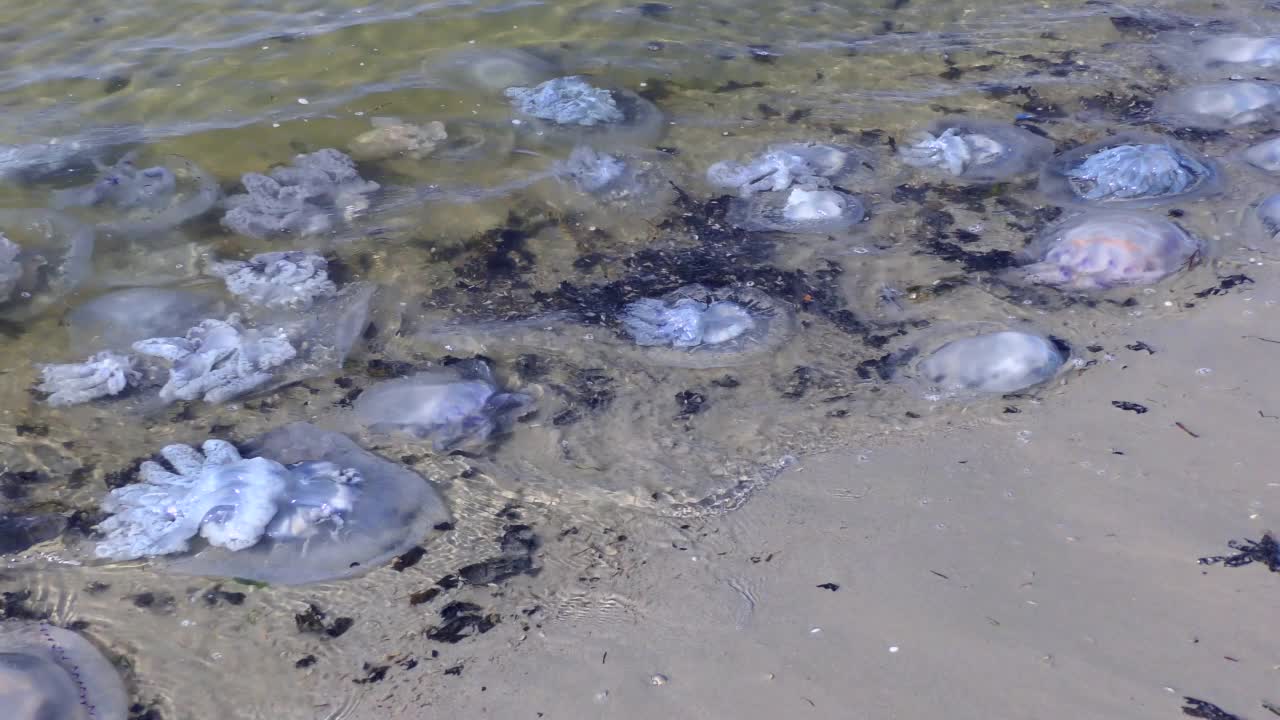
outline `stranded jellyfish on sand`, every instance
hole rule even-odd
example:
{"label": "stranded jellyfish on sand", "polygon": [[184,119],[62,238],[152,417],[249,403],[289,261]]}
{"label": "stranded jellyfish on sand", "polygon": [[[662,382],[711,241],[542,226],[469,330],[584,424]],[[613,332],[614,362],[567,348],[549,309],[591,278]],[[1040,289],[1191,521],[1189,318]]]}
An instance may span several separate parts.
{"label": "stranded jellyfish on sand", "polygon": [[730,205],[729,219],[733,224],[746,230],[796,233],[826,233],[847,230],[865,219],[866,208],[861,199],[838,186],[841,181],[855,177],[863,172],[863,158],[853,151],[818,143],[789,143],[769,147],[764,153],[744,163],[724,161],[713,164],[707,171],[707,182],[717,189],[734,191],[739,197]]}
{"label": "stranded jellyfish on sand", "polygon": [[228,197],[225,204],[229,209],[221,221],[224,226],[239,234],[262,239],[285,235],[309,236],[328,232],[338,220],[350,221],[367,209],[370,203],[368,196],[379,189],[379,184],[361,178],[351,158],[335,149],[324,149],[313,153],[297,155],[291,165],[274,168],[268,175],[248,173],[241,178],[246,193]]}
{"label": "stranded jellyfish on sand", "polygon": [[467,361],[401,378],[381,382],[365,390],[353,405],[357,420],[374,432],[401,432],[420,439],[430,439],[437,452],[472,449],[483,445],[492,435],[509,430],[514,421],[531,410],[534,400],[525,394],[504,392],[499,389],[487,364],[481,360]]}
{"label": "stranded jellyfish on sand", "polygon": [[58,208],[82,207],[97,208],[111,214],[101,225],[105,231],[132,234],[141,234],[159,232],[175,227],[210,210],[221,195],[216,180],[193,163],[183,158],[173,156],[166,158],[166,164],[143,168],[137,167],[135,154],[129,152],[113,166],[99,166],[99,178],[89,185],[55,192],[53,203]]}
{"label": "stranded jellyfish on sand", "polygon": [[618,318],[622,330],[635,344],[644,348],[658,360],[666,364],[694,367],[717,367],[734,365],[776,348],[790,335],[791,315],[786,307],[755,288],[743,286],[713,290],[700,285],[689,285],[661,298],[647,298],[635,301],[624,307]]}
{"label": "stranded jellyfish on sand", "polygon": [[1028,248],[1027,255],[1032,261],[1015,271],[1029,282],[1079,290],[1094,290],[1122,286],[1150,285],[1193,264],[1201,252],[1201,243],[1177,225],[1160,217],[1134,212],[1114,211],[1083,214],[1050,228]]}
{"label": "stranded jellyfish on sand", "polygon": [[1041,383],[1053,377],[1065,361],[1065,356],[1055,343],[1039,335],[1015,331],[1000,331],[963,338],[946,343],[922,359],[916,366],[916,374],[939,390],[950,393],[967,391],[987,393],[1004,393],[1015,392]]}
{"label": "stranded jellyfish on sand", "polygon": [[530,127],[533,139],[543,138],[561,143],[594,145],[603,147],[620,145],[647,146],[657,141],[665,131],[663,115],[651,102],[629,91],[595,87],[578,75],[549,80],[533,87],[508,87],[504,93],[512,105]]}
{"label": "stranded jellyfish on sand", "polygon": [[42,622],[12,619],[0,623],[0,707],[6,720],[126,720],[128,714],[128,697],[116,669],[92,644],[76,633]]}
{"label": "stranded jellyfish on sand", "polygon": [[91,229],[62,214],[45,210],[2,209],[0,213],[0,314],[23,319],[37,313],[79,286],[90,276],[95,234]]}
{"label": "stranded jellyfish on sand", "polygon": [[1052,142],[1016,126],[989,121],[952,117],[938,120],[927,130],[912,134],[898,149],[903,162],[913,167],[937,169],[959,179],[986,182],[1003,180],[1030,172],[1050,157],[1053,151]]}
{"label": "stranded jellyfish on sand", "polygon": [[1046,165],[1040,179],[1041,190],[1055,200],[1062,202],[1084,202],[1104,204],[1152,205],[1176,199],[1182,200],[1212,192],[1219,186],[1219,171],[1210,160],[1199,156],[1176,141],[1136,134],[1122,134],[1063,153]]}
{"label": "stranded jellyfish on sand", "polygon": [[1160,99],[1156,105],[1157,111],[1170,126],[1206,129],[1224,129],[1274,120],[1280,107],[1280,86],[1272,83],[1253,81],[1238,81],[1201,84],[1174,91]]}
{"label": "stranded jellyfish on sand", "polygon": [[165,556],[165,568],[184,574],[239,577],[270,583],[299,584],[350,577],[374,568],[423,539],[434,525],[451,520],[448,510],[436,490],[415,472],[361,449],[346,436],[296,422],[249,443],[250,457],[246,458],[229,442],[206,440],[201,451],[187,445],[170,445],[160,450],[169,467],[149,461],[140,466],[140,482],[113,490],[102,503],[109,516],[97,526],[104,536],[94,549],[97,557],[115,561]]}

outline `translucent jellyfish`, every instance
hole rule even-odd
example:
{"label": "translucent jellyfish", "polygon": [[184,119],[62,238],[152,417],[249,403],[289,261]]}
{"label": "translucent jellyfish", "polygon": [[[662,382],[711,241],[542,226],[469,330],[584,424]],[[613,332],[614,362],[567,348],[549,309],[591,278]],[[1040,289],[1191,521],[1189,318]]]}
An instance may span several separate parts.
{"label": "translucent jellyfish", "polygon": [[143,234],[167,230],[210,210],[219,198],[219,188],[214,178],[189,161],[175,156],[166,158],[166,165],[138,168],[135,153],[128,153],[113,166],[98,165],[99,178],[89,185],[54,192],[53,205],[58,208],[82,207],[107,209],[112,215],[103,223],[105,231],[129,234]]}
{"label": "translucent jellyfish", "polygon": [[717,162],[708,168],[707,181],[718,190],[733,190],[739,197],[748,198],[758,192],[781,191],[797,185],[811,189],[830,187],[833,182],[854,172],[862,161],[861,156],[849,150],[819,143],[789,143],[769,147],[763,154],[745,163],[730,161]]}
{"label": "translucent jellyfish", "polygon": [[1202,244],[1179,226],[1160,217],[1133,212],[1116,211],[1084,214],[1049,229],[1029,247],[1027,255],[1033,261],[1017,270],[1030,282],[1080,290],[1106,289],[1111,287],[1148,285],[1189,267],[1199,256]]}
{"label": "translucent jellyfish", "polygon": [[42,622],[18,620],[0,622],[0,703],[6,720],[125,720],[128,716],[128,695],[114,666],[92,644],[76,633]]}
{"label": "translucent jellyfish", "polygon": [[916,365],[917,375],[945,392],[972,391],[986,393],[1004,393],[1015,392],[1045,382],[1054,376],[1065,361],[1064,355],[1053,342],[1039,335],[1015,331],[1001,331],[974,336],[949,342],[927,356]]}
{"label": "translucent jellyfish", "polygon": [[1280,175],[1280,136],[1251,146],[1243,152],[1244,159],[1253,166],[1268,173]]}
{"label": "translucent jellyfish", "polygon": [[1194,51],[1194,63],[1200,71],[1215,71],[1223,75],[1247,75],[1280,66],[1280,39],[1268,37],[1240,36],[1222,36],[1209,39],[1198,46]]}
{"label": "translucent jellyfish", "polygon": [[66,322],[74,351],[83,354],[99,349],[127,352],[137,340],[183,334],[202,319],[226,314],[222,302],[213,294],[195,290],[164,288],[132,288],[107,293],[78,306],[67,315]]}
{"label": "translucent jellyfish", "polygon": [[449,137],[443,122],[433,120],[425,125],[417,125],[392,117],[376,117],[371,119],[372,129],[357,136],[350,144],[351,156],[358,160],[382,160],[394,157],[407,157],[414,160],[421,160],[432,154]]}
{"label": "translucent jellyfish", "polygon": [[504,92],[529,128],[530,139],[566,144],[588,144],[604,147],[621,145],[648,146],[657,141],[665,131],[664,120],[660,111],[649,101],[626,90],[597,88],[576,75],[549,80],[533,87],[510,87]]}
{"label": "translucent jellyfish", "polygon": [[835,233],[850,229],[866,218],[866,206],[859,197],[834,188],[814,188],[794,187],[787,191],[757,194],[747,199],[734,199],[727,217],[735,226],[752,231],[767,231],[802,234],[807,233]]}
{"label": "translucent jellyfish", "polygon": [[445,123],[447,138],[436,149],[431,158],[469,165],[483,165],[506,164],[516,146],[515,130],[509,125],[494,125],[472,120],[463,120],[452,120]]}
{"label": "translucent jellyfish", "polygon": [[1220,187],[1220,173],[1211,161],[1198,155],[1179,143],[1152,136],[1124,134],[1065,152],[1046,165],[1041,176],[1041,190],[1056,200],[1110,204],[1151,205],[1213,192]]}
{"label": "translucent jellyfish", "polygon": [[587,146],[579,146],[574,148],[569,157],[559,168],[559,173],[583,191],[592,193],[602,191],[620,180],[628,168],[625,161],[613,155],[597,151]]}
{"label": "translucent jellyfish", "polygon": [[646,212],[666,212],[674,192],[658,162],[636,153],[616,155],[598,151],[588,146],[576,146],[565,161],[557,163],[553,170],[557,176],[579,192],[612,209]]}
{"label": "translucent jellyfish", "polygon": [[440,76],[459,88],[478,88],[487,92],[501,93],[508,88],[537,85],[554,77],[557,73],[553,65],[525,51],[514,49],[480,48],[468,48],[450,54],[427,70],[428,74]]}
{"label": "translucent jellyfish", "polygon": [[1270,83],[1253,81],[1199,84],[1175,91],[1161,98],[1155,107],[1169,125],[1205,129],[1224,129],[1274,120],[1280,107],[1280,86]]}
{"label": "translucent jellyfish", "polygon": [[162,567],[176,573],[230,577],[290,585],[353,577],[376,567],[423,540],[434,526],[452,519],[441,497],[426,480],[403,466],[363,450],[344,435],[295,422],[248,443],[249,457],[245,458],[229,442],[206,440],[202,452],[186,445],[169,445],[160,452],[172,469],[155,462],[144,463],[140,470],[141,482],[113,490],[102,504],[110,516],[97,525],[104,537],[94,550],[98,557],[115,561],[149,557],[162,559]]}
{"label": "translucent jellyfish", "polygon": [[92,356],[82,363],[40,365],[41,383],[35,389],[49,395],[45,400],[50,406],[59,407],[85,403],[99,398],[117,395],[139,378],[139,373],[134,369],[132,357],[105,351]]}
{"label": "translucent jellyfish", "polygon": [[356,418],[373,432],[400,432],[422,439],[430,439],[437,452],[472,449],[484,445],[492,435],[508,431],[515,420],[532,410],[533,399],[527,395],[500,391],[487,364],[481,361],[456,364],[406,377],[381,382],[365,390],[355,402],[353,407]]}
{"label": "translucent jellyfish", "polygon": [[1261,201],[1254,210],[1254,216],[1266,238],[1270,240],[1276,240],[1280,235],[1280,194],[1273,194]]}
{"label": "translucent jellyfish", "polygon": [[937,169],[957,178],[982,182],[993,182],[1022,175],[1035,169],[1052,155],[1053,143],[1014,125],[951,116],[935,122],[929,129],[908,137],[907,142],[899,147],[899,155],[905,163],[913,167]]}
{"label": "translucent jellyfish", "polygon": [[336,293],[336,285],[328,278],[326,258],[312,252],[298,251],[260,253],[247,261],[225,261],[210,266],[209,275],[224,278],[229,292],[253,304],[270,308],[283,308],[302,310],[311,307],[317,298],[331,296]]}
{"label": "translucent jellyfish", "polygon": [[325,149],[312,153],[295,156],[291,166],[277,167],[267,175],[249,173],[241,177],[246,193],[229,197],[225,203],[229,209],[221,222],[235,233],[262,239],[288,234],[306,236],[327,233],[338,219],[349,221],[365,211],[370,203],[368,196],[379,189],[379,184],[361,179],[350,157],[334,149]]}
{"label": "translucent jellyfish", "polygon": [[647,298],[636,301],[624,307],[618,319],[624,333],[637,345],[647,350],[652,357],[665,364],[692,367],[721,367],[740,364],[764,352],[771,351],[788,338],[793,327],[789,308],[754,288],[742,286],[713,290],[700,285],[689,285],[661,298]]}
{"label": "translucent jellyfish", "polygon": [[238,315],[233,314],[225,321],[210,319],[202,321],[183,337],[152,338],[135,342],[132,348],[142,354],[162,358],[173,362],[168,381],[160,390],[160,398],[167,401],[203,399],[207,402],[221,403],[261,388],[273,379],[273,370],[296,357],[298,352],[283,331],[270,334],[241,328]]}
{"label": "translucent jellyfish", "polygon": [[90,276],[95,234],[91,229],[60,213],[41,210],[0,209],[0,273],[0,314],[16,317],[26,317],[36,314],[82,284]]}

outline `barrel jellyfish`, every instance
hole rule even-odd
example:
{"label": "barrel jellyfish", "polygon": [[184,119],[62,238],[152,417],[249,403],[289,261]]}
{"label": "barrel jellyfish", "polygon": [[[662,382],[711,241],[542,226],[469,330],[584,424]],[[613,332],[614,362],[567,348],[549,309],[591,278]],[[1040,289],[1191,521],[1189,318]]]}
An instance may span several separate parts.
{"label": "barrel jellyfish", "polygon": [[104,231],[132,235],[160,232],[177,226],[210,210],[219,198],[219,189],[215,179],[190,161],[176,156],[168,157],[164,165],[138,168],[135,153],[128,153],[113,166],[98,165],[99,177],[89,185],[55,192],[53,203],[56,208],[84,207],[97,209],[107,214],[101,222]]}
{"label": "barrel jellyfish", "polygon": [[0,623],[0,705],[7,720],[127,720],[129,705],[126,690],[114,666],[100,651],[77,633],[43,622],[12,619]]}
{"label": "barrel jellyfish", "polygon": [[1054,199],[1063,202],[1085,202],[1105,204],[1152,205],[1176,199],[1181,200],[1211,192],[1219,186],[1219,172],[1211,161],[1197,155],[1176,141],[1136,134],[1122,134],[1063,153],[1046,165],[1041,175],[1041,190]]}
{"label": "barrel jellyfish", "polygon": [[91,229],[62,214],[45,210],[0,209],[0,314],[21,318],[34,315],[80,285],[90,276],[95,234]]}
{"label": "barrel jellyfish", "polygon": [[494,434],[508,431],[516,419],[530,411],[533,404],[532,397],[519,393],[502,392],[496,384],[486,362],[475,360],[456,364],[406,377],[381,382],[365,390],[354,403],[354,414],[360,422],[374,432],[401,432],[420,439],[430,439],[437,453],[481,447]]}
{"label": "barrel jellyfish", "polygon": [[556,144],[589,144],[602,147],[611,147],[620,145],[647,146],[657,141],[665,131],[663,115],[651,102],[629,91],[595,87],[577,75],[549,80],[533,87],[516,86],[507,88],[505,94],[521,117],[521,123],[529,125],[532,140],[546,140]]}
{"label": "barrel jellyfish", "polygon": [[724,161],[713,164],[707,171],[707,181],[718,189],[732,189],[740,196],[730,205],[728,219],[736,226],[747,230],[795,233],[830,233],[849,229],[866,218],[866,208],[861,199],[834,184],[860,172],[862,158],[854,152],[829,145],[814,143],[789,143],[770,147],[761,155],[745,163]]}
{"label": "barrel jellyfish", "polygon": [[1197,259],[1201,250],[1200,243],[1179,226],[1160,217],[1134,212],[1113,211],[1084,214],[1050,228],[1028,248],[1027,254],[1033,261],[1017,270],[1029,282],[1079,290],[1094,290],[1122,286],[1149,285],[1191,266]]}
{"label": "barrel jellyfish", "polygon": [[376,117],[371,119],[372,128],[353,139],[350,145],[351,156],[358,160],[381,160],[401,156],[416,160],[421,160],[431,155],[449,137],[443,122],[431,121],[424,125],[418,125],[390,117]]}
{"label": "barrel jellyfish", "polygon": [[242,328],[238,315],[233,314],[225,320],[207,319],[190,329],[184,337],[168,337],[152,338],[135,342],[132,348],[138,353],[165,359],[172,363],[168,381],[160,390],[160,398],[167,401],[201,399],[211,403],[221,403],[261,388],[273,379],[273,370],[296,357],[298,351],[283,332],[266,333]]}
{"label": "barrel jellyfish", "polygon": [[1280,175],[1280,136],[1251,146],[1243,152],[1244,159],[1251,165],[1270,174]]}
{"label": "barrel jellyfish", "polygon": [[1252,81],[1199,84],[1175,91],[1161,98],[1156,105],[1157,110],[1170,126],[1206,129],[1225,129],[1274,120],[1280,107],[1280,87],[1272,83]]}
{"label": "barrel jellyfish", "polygon": [[48,394],[46,401],[50,406],[60,407],[84,403],[95,399],[117,395],[139,378],[131,357],[106,351],[91,356],[82,363],[40,365],[41,381],[36,390]]}
{"label": "barrel jellyfish", "polygon": [[468,48],[447,55],[441,62],[433,64],[427,71],[429,75],[437,75],[461,89],[477,88],[486,92],[501,93],[509,88],[535,86],[556,76],[556,68],[551,64],[525,51],[514,49]]}
{"label": "barrel jellyfish", "polygon": [[246,578],[257,581],[292,585],[351,577],[376,567],[420,542],[434,526],[451,521],[443,499],[425,479],[403,466],[363,450],[346,436],[299,422],[277,429],[248,444],[248,458],[226,441],[208,440],[200,450],[184,445],[169,445],[160,450],[169,467],[148,460],[139,468],[140,482],[112,490],[101,506],[110,515],[97,526],[103,537],[94,550],[98,558],[114,561],[161,557],[166,569],[182,574]]}
{"label": "barrel jellyfish", "polygon": [[660,298],[647,298],[635,301],[624,307],[618,317],[623,332],[637,345],[646,349],[654,359],[665,364],[692,367],[723,367],[742,363],[762,353],[774,350],[790,335],[792,320],[787,307],[753,287],[739,286],[713,290],[700,285],[689,285]]}
{"label": "barrel jellyfish", "polygon": [[239,234],[262,239],[283,235],[309,236],[328,232],[338,220],[349,221],[366,211],[370,203],[368,196],[379,189],[379,184],[361,178],[352,160],[346,155],[334,149],[324,149],[313,153],[297,155],[290,166],[276,167],[267,175],[248,173],[241,178],[246,193],[227,198],[226,204],[229,209],[222,220],[224,226]]}
{"label": "barrel jellyfish", "polygon": [[131,350],[133,342],[154,337],[180,335],[204,318],[225,315],[222,301],[212,294],[196,290],[165,288],[132,288],[108,292],[73,309],[65,319],[72,347],[77,353],[86,354],[98,349],[122,352]]}
{"label": "barrel jellyfish", "polygon": [[260,253],[247,261],[225,261],[213,264],[208,274],[223,278],[230,293],[258,306],[299,310],[310,308],[317,298],[332,296],[336,291],[336,285],[328,278],[326,258],[312,252],[298,251]]}
{"label": "barrel jellyfish", "polygon": [[937,121],[927,130],[909,136],[906,143],[899,146],[899,155],[906,164],[919,168],[935,168],[959,179],[983,182],[994,182],[1018,176],[1034,170],[1052,155],[1053,143],[1014,125],[950,116]]}
{"label": "barrel jellyfish", "polygon": [[1053,377],[1065,361],[1064,355],[1053,342],[1037,334],[1006,330],[973,336],[948,342],[917,363],[916,371],[922,378],[944,392],[1011,393],[1039,384]]}

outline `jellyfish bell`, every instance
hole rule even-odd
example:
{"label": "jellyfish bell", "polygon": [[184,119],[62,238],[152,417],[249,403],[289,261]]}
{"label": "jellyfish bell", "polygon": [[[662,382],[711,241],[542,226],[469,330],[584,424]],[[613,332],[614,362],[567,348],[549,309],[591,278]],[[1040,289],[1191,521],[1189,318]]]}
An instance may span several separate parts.
{"label": "jellyfish bell", "polygon": [[1026,282],[1076,290],[1102,290],[1115,287],[1151,285],[1192,266],[1198,259],[1203,249],[1201,242],[1178,225],[1158,216],[1126,211],[1085,213],[1048,228],[1024,253],[1028,263],[1013,270],[1014,277]]}
{"label": "jellyfish bell", "polygon": [[12,619],[0,622],[0,705],[7,720],[126,720],[128,713],[128,696],[115,668],[92,644],[76,633],[42,622]]}
{"label": "jellyfish bell", "polygon": [[93,298],[71,310],[64,318],[72,348],[80,355],[99,350],[128,351],[134,342],[152,337],[179,336],[206,317],[225,315],[225,303],[215,294],[206,290],[179,288],[154,288],[148,287],[115,290]]}
{"label": "jellyfish bell", "polygon": [[1152,206],[1176,200],[1182,201],[1215,193],[1222,189],[1222,173],[1217,164],[1174,140],[1137,133],[1123,133],[1060,154],[1045,165],[1040,176],[1040,190],[1056,202],[1136,207]]}
{"label": "jellyfish bell", "polygon": [[24,319],[38,314],[87,281],[91,272],[95,238],[93,230],[64,214],[54,211],[22,209],[0,209],[0,315],[13,319]]}
{"label": "jellyfish bell", "polygon": [[1274,123],[1280,110],[1280,84],[1258,81],[1231,81],[1200,84],[1173,91],[1160,98],[1156,104],[1156,112],[1167,126],[1212,130],[1226,129],[1259,123]]}
{"label": "jellyfish bell", "polygon": [[1280,176],[1280,137],[1276,137],[1252,145],[1241,152],[1241,157],[1252,167],[1269,175]]}
{"label": "jellyfish bell", "polygon": [[792,142],[772,145],[762,152],[743,161],[727,160],[711,164],[706,173],[706,180],[713,189],[719,191],[731,191],[741,198],[748,198],[760,192],[780,192],[796,186],[813,189],[850,184],[866,175],[864,154],[856,150],[823,143]]}
{"label": "jellyfish bell", "polygon": [[995,182],[1023,175],[1039,168],[1053,153],[1053,142],[1014,125],[961,117],[947,117],[936,121],[927,128],[910,136],[899,147],[899,156],[904,163],[913,167],[931,170],[957,179],[978,182]]}
{"label": "jellyfish bell", "polygon": [[631,91],[619,88],[597,87],[578,75],[552,79],[532,87],[513,86],[506,89],[505,93],[516,112],[521,137],[536,145],[549,146],[587,145],[606,150],[622,147],[650,147],[665,134],[666,127],[664,115],[653,103]]}
{"label": "jellyfish bell", "polygon": [[831,234],[849,231],[859,225],[867,216],[867,208],[860,197],[838,189],[817,187],[810,188],[793,187],[785,191],[754,194],[751,198],[735,198],[730,205],[728,220],[739,228],[752,231],[797,234]]}
{"label": "jellyfish bell", "polygon": [[1206,80],[1224,80],[1229,78],[1269,76],[1280,70],[1280,38],[1241,34],[1217,35],[1205,38],[1186,33],[1168,33],[1157,38],[1161,47],[1156,53],[1177,73]]}
{"label": "jellyfish bell", "polygon": [[449,53],[438,61],[430,61],[425,70],[428,76],[441,79],[452,88],[460,90],[477,89],[487,93],[500,94],[508,88],[513,87],[537,85],[556,76],[557,72],[555,65],[527,51],[511,48],[469,48]]}
{"label": "jellyfish bell", "polygon": [[104,236],[116,235],[126,238],[160,233],[174,228],[209,211],[220,198],[220,191],[215,178],[188,159],[174,155],[165,156],[158,165],[140,168],[136,153],[128,153],[112,166],[98,165],[98,178],[88,185],[55,191],[52,206],[62,210],[81,208],[86,220],[95,222]]}
{"label": "jellyfish bell", "polygon": [[1051,339],[1036,333],[1005,329],[960,337],[935,347],[923,349],[909,372],[917,381],[927,383],[933,392],[941,395],[1010,393],[1021,391],[1043,383],[1055,376],[1066,361],[1066,353]]}

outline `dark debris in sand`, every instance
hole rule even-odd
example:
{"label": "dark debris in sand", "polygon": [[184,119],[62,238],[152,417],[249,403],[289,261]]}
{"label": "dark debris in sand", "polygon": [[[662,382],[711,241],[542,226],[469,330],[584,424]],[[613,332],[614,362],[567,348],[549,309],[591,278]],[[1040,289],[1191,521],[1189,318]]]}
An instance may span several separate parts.
{"label": "dark debris in sand", "polygon": [[501,617],[495,613],[486,613],[480,606],[467,602],[451,602],[440,610],[440,624],[426,631],[425,635],[429,640],[451,644],[455,644],[466,638],[486,633],[501,622]]}
{"label": "dark debris in sand", "polygon": [[1184,715],[1205,720],[1244,720],[1238,716],[1227,712],[1218,706],[1203,700],[1184,696],[1184,706],[1182,710]]}
{"label": "dark debris in sand", "polygon": [[304,633],[321,634],[333,638],[339,637],[347,632],[354,624],[354,620],[349,617],[338,617],[326,625],[327,614],[312,602],[304,612],[295,614],[295,622],[299,632]]}

